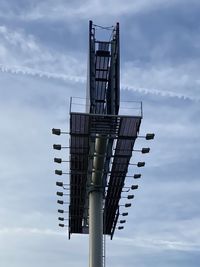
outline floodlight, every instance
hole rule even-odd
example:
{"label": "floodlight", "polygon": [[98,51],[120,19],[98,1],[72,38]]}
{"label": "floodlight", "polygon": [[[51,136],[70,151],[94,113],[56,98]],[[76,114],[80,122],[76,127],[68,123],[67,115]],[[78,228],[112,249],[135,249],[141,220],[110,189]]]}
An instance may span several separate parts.
{"label": "floodlight", "polygon": [[132,185],[131,188],[133,190],[138,189],[138,185]]}
{"label": "floodlight", "polygon": [[57,192],[56,194],[59,196],[63,196],[63,192]]}
{"label": "floodlight", "polygon": [[58,220],[63,221],[64,221],[64,218],[62,217],[58,217]]}
{"label": "floodlight", "polygon": [[57,200],[57,203],[63,205],[64,203],[65,202],[61,200]]}
{"label": "floodlight", "polygon": [[142,154],[149,153],[150,152],[150,148],[142,148],[141,152],[144,153]]}
{"label": "floodlight", "polygon": [[129,195],[128,194],[127,199],[133,199],[134,197],[134,195]]}
{"label": "floodlight", "polygon": [[60,227],[64,227],[66,225],[62,224],[59,224]]}
{"label": "floodlight", "polygon": [[127,221],[125,220],[120,220],[119,223],[121,224],[123,224]]}
{"label": "floodlight", "polygon": [[64,174],[63,173],[62,170],[55,170],[55,174],[60,175]]}
{"label": "floodlight", "polygon": [[119,230],[121,230],[125,228],[123,226],[119,226],[118,229]]}
{"label": "floodlight", "polygon": [[119,215],[125,216],[128,216],[128,212],[125,212]]}
{"label": "floodlight", "polygon": [[126,208],[131,207],[131,203],[127,203],[124,205]]}
{"label": "floodlight", "polygon": [[64,213],[64,210],[58,209],[59,214],[60,213]]}
{"label": "floodlight", "polygon": [[134,177],[134,179],[138,179],[141,178],[141,174],[135,174]]}
{"label": "floodlight", "polygon": [[155,134],[153,133],[147,133],[145,138],[147,139],[145,140],[149,140],[154,139]]}
{"label": "floodlight", "polygon": [[56,185],[62,187],[63,187],[63,182],[56,182]]}
{"label": "floodlight", "polygon": [[59,135],[61,134],[61,131],[62,130],[53,128],[52,130],[52,134]]}
{"label": "floodlight", "polygon": [[60,144],[54,144],[53,147],[53,149],[57,150],[61,150],[61,148],[62,148]]}
{"label": "floodlight", "polygon": [[144,167],[145,166],[145,162],[138,162],[137,165],[137,167]]}
{"label": "floodlight", "polygon": [[63,162],[62,161],[62,159],[60,158],[54,158],[54,162],[59,163]]}

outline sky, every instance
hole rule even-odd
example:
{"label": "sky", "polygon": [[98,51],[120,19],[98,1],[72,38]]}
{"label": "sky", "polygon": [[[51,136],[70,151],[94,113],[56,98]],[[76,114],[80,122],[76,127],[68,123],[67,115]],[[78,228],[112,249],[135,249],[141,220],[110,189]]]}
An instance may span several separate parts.
{"label": "sky", "polygon": [[[52,136],[51,131],[53,127],[69,131],[69,97],[86,97],[86,87],[88,44],[88,21],[92,20],[97,25],[110,26],[120,22],[121,74],[121,100],[142,101],[144,115],[140,131],[141,136],[151,131],[155,133],[155,140],[148,142],[142,139],[137,140],[135,148],[151,147],[150,155],[134,154],[131,162],[146,161],[144,169],[129,168],[129,176],[140,171],[143,177],[138,181],[139,188],[135,193],[124,230],[115,232],[114,240],[106,239],[106,266],[169,267],[197,267],[200,261],[200,183],[199,179],[200,123],[200,80],[199,76],[200,62],[200,2],[196,0],[137,0],[133,1],[105,0],[72,1],[0,0],[0,112],[1,116],[0,131],[1,135],[0,144],[1,149],[0,158],[1,181],[0,210],[0,265],[7,267],[42,267],[65,266],[75,267],[88,266],[88,235],[73,235],[68,241],[67,228],[58,228],[58,207],[56,193],[57,189],[55,184],[58,179],[54,174],[55,168],[67,171],[68,165],[56,166],[52,159],[56,156],[66,159],[68,155],[66,149],[58,152],[52,150],[53,143],[69,144],[68,135]],[[68,176],[63,176],[64,181],[68,182]]]}

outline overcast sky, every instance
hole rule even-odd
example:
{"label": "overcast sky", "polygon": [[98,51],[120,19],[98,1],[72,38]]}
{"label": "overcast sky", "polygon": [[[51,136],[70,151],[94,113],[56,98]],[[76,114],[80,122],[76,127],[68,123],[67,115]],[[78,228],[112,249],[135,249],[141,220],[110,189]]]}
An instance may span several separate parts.
{"label": "overcast sky", "polygon": [[[200,12],[200,2],[196,0],[130,0],[122,1],[106,0],[74,1],[0,0],[0,112],[1,116],[0,163],[1,176],[0,215],[0,266],[5,267],[45,267],[64,266],[77,267],[88,266],[88,236],[73,235],[69,242],[66,229],[58,229],[56,191],[54,169],[61,167],[52,162],[55,155],[67,159],[67,151],[55,152],[52,148],[53,142],[68,146],[68,136],[55,137],[50,134],[53,127],[68,130],[69,114],[69,96],[85,97],[88,47],[88,22],[91,18],[97,25],[110,26],[120,22],[121,44],[121,96],[123,100],[143,101],[144,115],[140,133],[155,132],[156,137],[154,141],[137,140],[136,149],[149,146],[152,150],[149,155],[134,154],[133,163],[143,159],[147,164],[141,171],[142,175],[125,227],[124,231],[116,231],[113,242],[107,238],[107,266],[168,267],[198,267],[200,260],[200,183],[199,179],[200,163],[200,87],[200,26],[199,22]],[[129,168],[129,174],[139,173],[137,169]],[[68,166],[63,164],[62,171],[68,170]]]}

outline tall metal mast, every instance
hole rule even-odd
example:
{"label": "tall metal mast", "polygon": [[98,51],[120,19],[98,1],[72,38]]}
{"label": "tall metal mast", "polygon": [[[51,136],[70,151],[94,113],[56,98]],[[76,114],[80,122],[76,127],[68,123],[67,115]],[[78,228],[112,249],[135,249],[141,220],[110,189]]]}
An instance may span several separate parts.
{"label": "tall metal mast", "polygon": [[[81,112],[73,111],[73,99],[71,99],[70,108],[70,187],[69,222],[68,230],[70,239],[71,234],[89,234],[89,267],[103,267],[103,235],[109,235],[112,240],[120,214],[120,199],[124,188],[129,165],[133,150],[135,141],[138,136],[142,115],[142,104],[140,103],[139,110],[139,114],[123,115],[119,115],[120,99],[120,57],[119,34],[119,23],[114,27],[110,28],[106,28],[95,25],[90,20],[89,25],[89,51],[86,106],[85,112]],[[95,31],[99,28],[112,31],[109,40],[97,40]],[[154,134],[147,134],[145,139],[152,139]],[[132,185],[128,190],[137,189],[138,185]],[[145,148],[140,152],[145,153],[149,152],[149,148]],[[143,162],[138,162],[137,167],[145,166]],[[53,129],[54,134],[60,134],[59,130]],[[54,149],[61,149],[60,145],[54,145]],[[133,178],[139,178],[141,174],[135,174]],[[60,158],[54,162],[62,162]],[[125,207],[132,206],[128,202]],[[128,199],[134,198],[129,195]],[[63,183],[56,184],[63,186]],[[61,174],[61,170],[56,173]],[[122,215],[127,215],[127,213],[122,213]]]}

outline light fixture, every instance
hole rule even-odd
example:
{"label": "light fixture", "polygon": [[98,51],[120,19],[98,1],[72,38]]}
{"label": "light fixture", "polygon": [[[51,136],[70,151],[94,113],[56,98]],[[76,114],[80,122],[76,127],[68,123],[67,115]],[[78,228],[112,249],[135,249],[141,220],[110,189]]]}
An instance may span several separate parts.
{"label": "light fixture", "polygon": [[133,199],[134,197],[134,195],[129,195],[128,194],[127,199]]}
{"label": "light fixture", "polygon": [[118,214],[124,216],[128,216],[128,212],[123,212],[125,213]]}
{"label": "light fixture", "polygon": [[59,129],[53,128],[52,130],[52,134],[58,135],[63,134],[68,134],[68,132],[62,132],[61,129]]}
{"label": "light fixture", "polygon": [[[138,188],[138,185],[132,185],[131,187],[129,186],[129,187],[123,187],[123,189],[127,189],[127,190],[125,190],[121,192],[129,192],[130,190],[133,190]],[[128,189],[127,189],[128,188]]]}
{"label": "light fixture", "polygon": [[63,221],[64,221],[64,218],[62,217],[58,217],[58,220]]}
{"label": "light fixture", "polygon": [[138,167],[142,167],[145,166],[145,162],[138,162],[137,164],[133,163],[129,163],[129,165],[134,165]]}
{"label": "light fixture", "polygon": [[60,158],[54,158],[54,162],[59,163],[63,162],[62,161],[62,159]]}
{"label": "light fixture", "polygon": [[62,148],[60,144],[54,144],[53,147],[53,149],[57,150],[61,150],[61,148]]}
{"label": "light fixture", "polygon": [[136,174],[132,177],[134,177],[134,179],[137,179],[141,178],[141,174]]}
{"label": "light fixture", "polygon": [[137,165],[137,167],[144,167],[145,166],[145,162],[138,162]]}
{"label": "light fixture", "polygon": [[69,186],[69,184],[65,184],[62,182],[58,182],[57,180],[56,185],[57,186],[61,187],[65,190],[70,190],[70,188],[63,187],[65,186]]}
{"label": "light fixture", "polygon": [[126,223],[126,220],[120,220],[119,223],[122,224]]}
{"label": "light fixture", "polygon": [[128,203],[119,205],[120,206],[122,206],[126,208],[131,207],[131,203]]}
{"label": "light fixture", "polygon": [[145,138],[147,139],[145,140],[149,140],[154,139],[155,135],[154,133],[147,133]]}
{"label": "light fixture", "polygon": [[56,194],[59,196],[63,196],[63,192],[57,192]]}
{"label": "light fixture", "polygon": [[55,170],[55,174],[60,175],[65,174],[69,174],[71,173],[66,173],[61,171],[63,170]]}
{"label": "light fixture", "polygon": [[56,182],[56,185],[62,187],[63,187],[63,182]]}
{"label": "light fixture", "polygon": [[149,153],[150,152],[150,148],[143,148],[140,150],[136,150],[138,149],[132,151],[139,152],[144,153],[142,154]]}
{"label": "light fixture", "polygon": [[[56,185],[60,187],[61,187],[65,190],[70,190],[69,185],[70,184],[65,184],[62,182],[58,182],[57,180]],[[66,187],[64,186],[68,186],[68,188]]]}
{"label": "light fixture", "polygon": [[64,210],[58,209],[58,213],[64,213]]}
{"label": "light fixture", "polygon": [[59,129],[53,128],[52,130],[52,134],[59,135],[61,134],[61,130]]}
{"label": "light fixture", "polygon": [[58,209],[58,213],[67,213],[69,212],[61,209]]}
{"label": "light fixture", "polygon": [[[133,199],[134,198],[134,195],[123,196],[120,198]],[[129,188],[130,189],[130,188]],[[130,191],[130,190],[129,191]]]}
{"label": "light fixture", "polygon": [[132,185],[131,188],[133,190],[138,189],[138,185]]}
{"label": "light fixture", "polygon": [[57,200],[57,203],[63,205],[64,203],[65,202],[61,200]]}
{"label": "light fixture", "polygon": [[58,150],[60,150],[64,148],[70,148],[68,147],[64,147],[59,144],[53,144],[53,149]]}
{"label": "light fixture", "polygon": [[60,227],[65,227],[65,225],[63,224],[59,224]]}
{"label": "light fixture", "polygon": [[123,226],[119,226],[118,229],[119,230],[121,230],[125,228]]}
{"label": "light fixture", "polygon": [[150,148],[142,148],[141,152],[144,153],[142,154],[149,153],[150,152]]}
{"label": "light fixture", "polygon": [[59,163],[65,162],[69,162],[70,161],[63,160],[60,158],[54,158],[54,162]]}
{"label": "light fixture", "polygon": [[64,174],[63,173],[62,170],[55,170],[55,174],[60,175]]}

